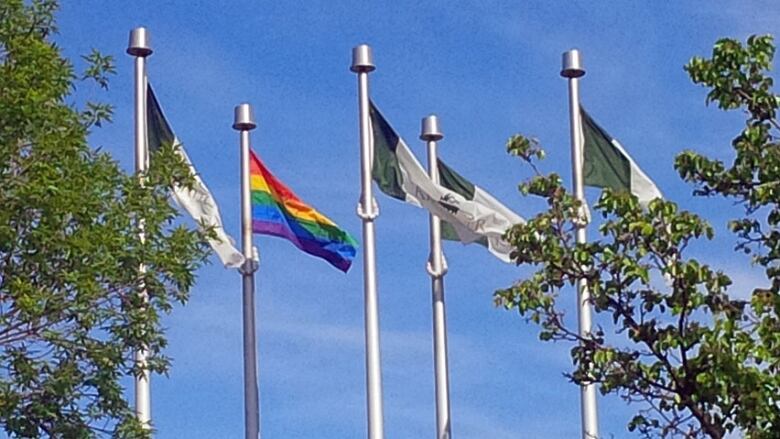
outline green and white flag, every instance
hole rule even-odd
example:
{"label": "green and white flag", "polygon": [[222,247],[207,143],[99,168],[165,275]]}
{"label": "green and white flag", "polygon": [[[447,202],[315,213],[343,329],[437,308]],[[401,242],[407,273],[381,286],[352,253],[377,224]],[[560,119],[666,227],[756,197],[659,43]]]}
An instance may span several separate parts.
{"label": "green and white flag", "polygon": [[225,232],[217,204],[210,192],[196,171],[180,142],[170,127],[154,94],[152,88],[148,85],[147,92],[147,138],[150,151],[158,149],[165,144],[173,144],[176,151],[187,165],[194,178],[194,182],[191,189],[186,188],[175,185],[172,189],[174,199],[195,221],[200,226],[212,227],[218,239],[210,239],[209,243],[226,267],[238,268],[245,262],[242,254],[233,244],[233,239]]}
{"label": "green and white flag", "polygon": [[395,132],[371,101],[370,111],[371,131],[374,152],[372,176],[382,192],[390,196],[428,210],[442,220],[442,238],[468,243],[479,243],[486,246],[495,256],[506,262],[511,262],[509,255],[512,249],[511,245],[503,239],[503,234],[513,225],[525,222],[522,218],[499,202],[489,194],[467,180],[439,161],[440,184],[434,183],[402,139]]}
{"label": "green and white flag", "polygon": [[616,191],[626,191],[636,195],[641,204],[646,206],[653,199],[663,197],[660,191],[652,180],[646,175],[626,152],[620,143],[612,137],[591,118],[581,106],[581,114],[584,143],[584,160],[583,169],[584,185],[602,188],[609,188]]}

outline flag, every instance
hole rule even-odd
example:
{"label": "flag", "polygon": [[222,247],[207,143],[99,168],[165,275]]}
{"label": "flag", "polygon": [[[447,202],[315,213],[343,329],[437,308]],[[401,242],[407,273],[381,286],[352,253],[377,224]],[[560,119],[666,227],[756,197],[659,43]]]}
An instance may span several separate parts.
{"label": "flag", "polygon": [[[463,177],[448,166],[440,159],[438,159],[439,184],[448,189],[456,192],[468,200],[472,200],[477,199],[484,204],[493,204],[497,210],[501,211],[510,218],[514,213],[492,197],[492,196]],[[446,221],[441,221],[441,235],[442,239],[453,241],[460,241],[458,235],[454,226]],[[488,248],[490,244],[486,236],[481,236],[474,242]]]}
{"label": "flag", "polygon": [[340,270],[347,272],[356,253],[357,242],[347,233],[329,219],[302,201],[286,186],[271,174],[255,153],[251,151],[250,166],[252,213],[252,229],[254,233],[272,235],[287,239],[304,252],[324,259]]}
{"label": "flag", "polygon": [[581,106],[581,114],[584,142],[584,153],[583,176],[585,185],[602,188],[609,188],[616,191],[630,192],[636,196],[641,204],[646,206],[650,201],[656,198],[662,198],[662,194],[653,181],[644,173],[627,153],[619,142],[611,136],[593,120]]}
{"label": "flag", "polygon": [[479,243],[486,246],[497,257],[506,262],[511,262],[510,254],[512,247],[502,236],[512,225],[524,222],[523,218],[507,208],[485,191],[477,187],[440,161],[438,167],[440,174],[440,185],[433,182],[402,139],[395,132],[371,101],[370,110],[371,132],[374,149],[372,176],[381,191],[392,197],[420,207],[424,207],[442,220],[442,234],[445,239],[458,240],[465,244],[472,243]]}
{"label": "flag", "polygon": [[188,167],[194,179],[192,189],[175,185],[172,189],[174,199],[193,219],[200,226],[211,227],[216,235],[216,239],[209,239],[209,243],[226,267],[236,268],[241,266],[244,262],[244,257],[233,245],[233,240],[224,229],[217,204],[210,192],[198,174],[183,148],[181,143],[173,132],[164,115],[150,84],[147,89],[147,135],[149,150],[154,151],[166,144],[172,144],[176,152]]}

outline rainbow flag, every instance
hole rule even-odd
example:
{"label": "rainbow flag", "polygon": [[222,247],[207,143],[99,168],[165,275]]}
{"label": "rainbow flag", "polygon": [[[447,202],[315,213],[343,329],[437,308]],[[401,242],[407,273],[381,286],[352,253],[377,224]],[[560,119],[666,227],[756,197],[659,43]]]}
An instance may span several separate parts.
{"label": "rainbow flag", "polygon": [[329,219],[302,201],[286,186],[272,175],[254,152],[251,152],[250,168],[252,209],[252,232],[285,238],[305,252],[323,259],[346,273],[349,269],[356,252],[357,243],[347,232],[341,229]]}

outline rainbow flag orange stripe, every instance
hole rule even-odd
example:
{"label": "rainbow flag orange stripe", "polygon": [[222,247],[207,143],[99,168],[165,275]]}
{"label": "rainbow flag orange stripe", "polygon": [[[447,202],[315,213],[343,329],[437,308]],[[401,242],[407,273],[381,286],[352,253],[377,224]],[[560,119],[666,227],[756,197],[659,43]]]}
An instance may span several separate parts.
{"label": "rainbow flag orange stripe", "polygon": [[348,271],[356,252],[357,243],[349,234],[316,210],[302,201],[286,186],[271,174],[256,154],[252,150],[250,161],[250,182],[252,205],[252,222],[253,232],[281,237],[287,239],[304,252],[324,259],[344,272]]}

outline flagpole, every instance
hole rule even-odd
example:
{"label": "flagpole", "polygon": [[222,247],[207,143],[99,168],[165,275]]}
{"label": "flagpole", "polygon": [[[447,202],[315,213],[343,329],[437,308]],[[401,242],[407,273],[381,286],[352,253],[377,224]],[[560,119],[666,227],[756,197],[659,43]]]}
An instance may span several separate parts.
{"label": "flagpole", "polygon": [[375,238],[374,221],[378,215],[378,208],[372,193],[372,170],[373,148],[370,139],[368,72],[375,70],[371,48],[364,44],[353,48],[351,70],[358,75],[358,87],[361,171],[361,196],[358,208],[358,216],[362,219],[363,231],[364,298],[367,396],[368,439],[384,439],[383,421],[383,408],[378,300],[376,284]]}
{"label": "flagpole", "polygon": [[258,388],[254,298],[255,294],[254,275],[257,270],[258,265],[253,254],[250,172],[250,131],[256,128],[251,106],[245,102],[235,107],[233,129],[240,131],[241,211],[242,251],[245,261],[241,270],[243,286],[243,337],[244,359],[244,395],[245,439],[258,439],[260,435],[259,396]]}
{"label": "flagpole", "polygon": [[[578,50],[573,49],[563,53],[561,76],[568,78],[570,113],[570,126],[573,182],[573,189],[576,199],[585,205],[583,174],[583,143],[579,96],[579,78],[585,75],[585,71],[581,64],[580,54]],[[596,387],[594,383],[581,384],[581,405],[582,439],[594,439],[599,437],[596,391]],[[590,335],[592,325],[591,316],[590,296],[585,279],[580,279],[577,284],[578,295],[579,335],[585,337]],[[587,222],[578,222],[576,232],[576,243],[581,244],[587,243],[586,230]]]}
{"label": "flagpole", "polygon": [[[134,81],[134,112],[135,124],[134,128],[135,162],[135,171],[143,183],[142,175],[148,168],[148,152],[146,130],[146,96],[146,57],[152,54],[152,50],[149,44],[149,33],[143,26],[131,30],[128,44],[127,53],[135,58]],[[135,361],[143,372],[135,378],[135,405],[136,415],[139,421],[144,427],[149,428],[151,420],[150,385],[148,368],[148,349],[141,349],[135,352]],[[139,227],[141,231],[139,237],[143,241],[145,237],[143,230],[143,219],[140,219]],[[144,273],[146,267],[142,265],[138,268],[140,273]],[[141,290],[142,298],[147,299],[146,290]]]}
{"label": "flagpole", "polygon": [[[427,269],[431,277],[432,287],[433,322],[435,377],[435,384],[437,431],[437,439],[451,439],[451,431],[448,362],[446,315],[444,296],[444,276],[447,270],[444,263],[441,245],[441,228],[440,219],[435,215],[429,214],[430,234],[430,254]],[[430,115],[422,119],[420,139],[427,143],[429,177],[434,183],[439,184],[437,149],[437,141],[443,138],[436,115]]]}

